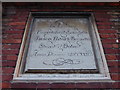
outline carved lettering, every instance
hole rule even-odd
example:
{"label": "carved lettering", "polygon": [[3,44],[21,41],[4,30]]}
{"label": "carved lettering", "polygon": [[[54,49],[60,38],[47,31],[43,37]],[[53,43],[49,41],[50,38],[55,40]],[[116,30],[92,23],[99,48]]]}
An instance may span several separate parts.
{"label": "carved lettering", "polygon": [[[88,20],[84,18],[80,18],[82,19],[37,19],[35,22],[36,25],[32,33],[31,37],[30,44],[27,57],[28,60],[26,68],[52,69],[92,69],[96,69],[95,61],[91,40],[88,29]],[[92,62],[93,63],[91,63],[88,62]]]}

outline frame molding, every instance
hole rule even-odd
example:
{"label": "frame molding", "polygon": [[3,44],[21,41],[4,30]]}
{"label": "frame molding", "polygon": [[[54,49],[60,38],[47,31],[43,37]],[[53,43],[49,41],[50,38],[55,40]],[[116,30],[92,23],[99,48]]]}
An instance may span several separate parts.
{"label": "frame molding", "polygon": [[[110,76],[106,60],[103,49],[96,25],[94,15],[90,12],[30,12],[28,20],[26,26],[22,41],[21,47],[20,49],[18,58],[14,74],[13,81],[14,82],[46,82],[78,82],[110,82],[112,81]],[[25,64],[25,60],[24,55],[26,55],[26,52],[28,48],[28,44],[31,32],[31,26],[34,18],[40,17],[44,18],[49,17],[51,16],[53,19],[53,15],[55,17],[73,17],[88,17],[92,26],[91,27],[90,37],[93,39],[92,42],[95,43],[96,46],[93,45],[93,47],[97,52],[98,55],[100,55],[98,59],[97,57],[98,60],[97,60],[100,73],[86,74],[74,73],[76,74],[70,73],[72,74],[49,74],[31,73],[24,73],[22,72]]]}

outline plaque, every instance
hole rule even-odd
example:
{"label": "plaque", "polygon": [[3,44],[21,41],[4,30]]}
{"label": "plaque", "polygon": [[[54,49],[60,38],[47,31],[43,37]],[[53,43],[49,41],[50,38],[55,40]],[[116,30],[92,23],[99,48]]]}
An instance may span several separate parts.
{"label": "plaque", "polygon": [[103,49],[95,21],[94,14],[90,12],[30,12],[29,15],[23,37],[18,57],[14,74],[13,78],[13,82],[30,82],[52,83],[57,82],[55,83],[74,82],[97,82],[95,81],[103,82],[107,82],[111,81],[111,79],[108,68]]}
{"label": "plaque", "polygon": [[30,37],[26,59],[25,72],[40,72],[44,73],[55,72],[59,73],[84,72],[96,72],[98,71],[97,68],[95,56],[93,47],[92,43],[92,39],[90,35],[89,26],[90,23],[88,18],[80,17],[82,18],[35,18],[33,22]]}

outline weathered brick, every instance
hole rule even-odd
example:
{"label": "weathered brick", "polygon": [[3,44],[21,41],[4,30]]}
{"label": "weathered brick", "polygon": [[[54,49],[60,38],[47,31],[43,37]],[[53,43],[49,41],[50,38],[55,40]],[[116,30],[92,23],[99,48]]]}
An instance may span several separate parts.
{"label": "weathered brick", "polygon": [[117,67],[109,67],[109,71],[112,73],[119,73],[120,72],[120,68],[119,70],[118,65],[115,66]]}
{"label": "weathered brick", "polygon": [[120,89],[120,82],[114,82],[113,84],[113,88],[118,89]]}
{"label": "weathered brick", "polygon": [[97,22],[98,25],[114,25],[114,23],[110,22]]}
{"label": "weathered brick", "polygon": [[25,25],[27,23],[25,22],[12,22],[8,23],[8,25]]}
{"label": "weathered brick", "polygon": [[8,39],[10,38],[15,39],[22,39],[23,35],[21,34],[10,34],[12,35],[8,34],[3,35],[3,38]]}
{"label": "weathered brick", "polygon": [[14,70],[14,68],[10,67],[3,67],[2,70],[3,74],[13,74]]}
{"label": "weathered brick", "polygon": [[15,88],[36,88],[37,84],[35,83],[12,83],[12,86],[10,87]]}
{"label": "weathered brick", "polygon": [[19,50],[3,50],[3,54],[6,54],[4,55],[8,54],[9,55],[18,54]]}
{"label": "weathered brick", "polygon": [[21,30],[25,29],[25,25],[19,25],[17,26],[10,26],[10,29],[14,29]]}
{"label": "weathered brick", "polygon": [[108,62],[108,66],[118,66],[118,61],[108,61],[107,64]]}
{"label": "weathered brick", "polygon": [[38,83],[37,86],[37,88],[50,88],[50,84],[48,83]]}
{"label": "weathered brick", "polygon": [[7,56],[2,56],[2,59],[5,60],[17,60],[17,56],[15,55],[5,55]]}
{"label": "weathered brick", "polygon": [[109,5],[114,6],[120,6],[120,3],[108,3]]}
{"label": "weathered brick", "polygon": [[75,83],[70,84],[72,83],[52,83],[50,87],[51,88],[75,88]]}
{"label": "weathered brick", "polygon": [[22,30],[6,30],[4,31],[3,32],[3,33],[10,34],[23,34],[24,31]]}
{"label": "weathered brick", "polygon": [[116,43],[116,39],[102,39],[102,41],[101,39],[102,43]]}
{"label": "weathered brick", "polygon": [[103,15],[107,14],[107,11],[105,10],[106,11],[102,10],[97,11],[99,10],[94,10],[94,12],[96,15],[105,14]]}
{"label": "weathered brick", "polygon": [[115,48],[119,48],[119,44],[112,44],[112,47]]}
{"label": "weathered brick", "polygon": [[1,42],[6,43],[21,43],[22,40],[20,39],[3,39],[3,41]]}
{"label": "weathered brick", "polygon": [[111,73],[110,75],[113,81],[114,80],[120,80],[120,75],[116,73]]}
{"label": "weathered brick", "polygon": [[111,82],[104,82],[100,84],[102,84],[103,85],[100,87],[105,88],[107,89],[108,88],[112,89],[110,88],[113,88],[113,86]]}
{"label": "weathered brick", "polygon": [[51,88],[63,88],[64,87],[65,89],[66,85],[65,83],[52,83],[51,86]]}
{"label": "weathered brick", "polygon": [[96,21],[107,22],[109,22],[109,18],[105,18],[101,17],[102,18],[96,18]]}
{"label": "weathered brick", "polygon": [[76,83],[76,88],[102,88],[101,83],[95,82],[97,83]]}
{"label": "weathered brick", "polygon": [[112,29],[112,26],[108,26],[104,25],[105,26],[101,25],[97,25],[98,29]]}
{"label": "weathered brick", "polygon": [[15,67],[16,65],[16,61],[3,61],[2,64],[3,67]]}
{"label": "weathered brick", "polygon": [[19,49],[20,48],[20,44],[5,44],[7,45],[3,45],[2,48],[5,49]]}
{"label": "weathered brick", "polygon": [[113,22],[119,22],[120,20],[117,18],[111,18],[110,21]]}
{"label": "weathered brick", "polygon": [[117,38],[117,35],[115,34],[100,34],[100,37],[103,38]]}
{"label": "weathered brick", "polygon": [[116,54],[120,53],[118,49],[104,49],[106,54]]}
{"label": "weathered brick", "polygon": [[98,18],[111,18],[111,16],[106,14],[101,14],[103,15],[95,13],[95,17]]}
{"label": "weathered brick", "polygon": [[2,22],[4,23],[5,22],[9,22],[13,20],[12,18],[2,18]]}
{"label": "weathered brick", "polygon": [[118,12],[113,11],[110,11],[106,13],[109,14],[116,14],[114,15],[118,14],[119,16],[120,13]]}
{"label": "weathered brick", "polygon": [[[15,14],[17,15],[9,15],[9,18],[18,19],[19,18],[24,19],[22,18],[27,18],[29,16],[27,14],[21,15]],[[12,24],[15,22],[11,23],[9,24],[12,25],[10,24],[15,25],[18,23],[19,25],[23,24],[24,26],[24,22],[18,22],[20,21],[16,22],[16,24]]]}
{"label": "weathered brick", "polygon": [[3,90],[5,88],[10,88],[11,86],[12,85],[8,82],[3,82],[1,83],[2,85]]}
{"label": "weathered brick", "polygon": [[112,44],[104,43],[102,43],[103,47],[106,48],[112,48]]}
{"label": "weathered brick", "polygon": [[2,81],[11,81],[13,77],[12,75],[2,75]]}
{"label": "weathered brick", "polygon": [[102,33],[106,34],[111,33],[112,34],[116,34],[117,32],[117,30],[98,30],[98,32],[104,34]]}
{"label": "weathered brick", "polygon": [[109,60],[118,60],[117,55],[113,55],[109,54],[110,55],[105,55],[108,61]]}

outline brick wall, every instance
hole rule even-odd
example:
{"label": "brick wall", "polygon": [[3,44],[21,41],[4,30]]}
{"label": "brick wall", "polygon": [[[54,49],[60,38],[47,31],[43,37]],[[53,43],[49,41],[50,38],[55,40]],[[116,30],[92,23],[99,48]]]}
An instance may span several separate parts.
{"label": "brick wall", "polygon": [[[58,88],[120,88],[120,62],[119,64],[120,58],[120,52],[119,45],[120,40],[117,39],[119,39],[120,35],[120,25],[120,3],[3,3],[3,16],[2,21],[3,25],[2,31],[3,35],[2,39],[3,37],[2,44],[3,42],[2,49],[3,54],[2,59],[2,73],[3,73],[1,77],[2,77],[2,84],[3,88],[53,88],[51,89]],[[18,55],[22,39],[25,28],[26,23],[30,11],[41,11],[39,12],[48,11],[52,12],[59,11],[83,11],[92,12],[94,13],[98,29],[99,35],[100,35],[105,54],[107,61],[111,77],[115,82],[105,82],[79,83],[32,83],[12,83],[12,79],[14,70],[15,68]],[[119,40],[117,42],[116,41],[116,40]]]}

